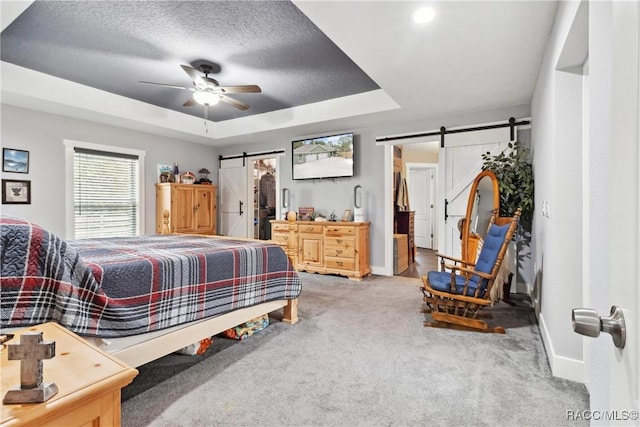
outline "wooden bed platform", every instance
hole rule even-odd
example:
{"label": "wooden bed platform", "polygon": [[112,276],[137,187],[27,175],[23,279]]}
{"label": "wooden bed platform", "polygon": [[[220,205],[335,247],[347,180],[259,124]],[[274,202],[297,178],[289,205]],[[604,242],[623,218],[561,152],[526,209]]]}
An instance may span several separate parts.
{"label": "wooden bed platform", "polygon": [[117,338],[87,338],[88,341],[132,367],[136,367],[152,361],[190,345],[203,339],[211,337],[228,329],[263,315],[283,308],[282,322],[293,324],[298,321],[297,312],[298,299],[293,300],[276,300],[232,311],[222,315],[140,335]]}

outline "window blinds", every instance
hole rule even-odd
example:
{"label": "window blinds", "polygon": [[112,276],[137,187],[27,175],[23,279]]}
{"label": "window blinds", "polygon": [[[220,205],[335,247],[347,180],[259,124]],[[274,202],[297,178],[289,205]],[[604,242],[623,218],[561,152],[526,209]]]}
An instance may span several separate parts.
{"label": "window blinds", "polygon": [[139,179],[138,156],[126,154],[98,151],[74,147],[74,238],[78,239],[98,237],[129,237],[138,235],[140,217],[139,210]]}

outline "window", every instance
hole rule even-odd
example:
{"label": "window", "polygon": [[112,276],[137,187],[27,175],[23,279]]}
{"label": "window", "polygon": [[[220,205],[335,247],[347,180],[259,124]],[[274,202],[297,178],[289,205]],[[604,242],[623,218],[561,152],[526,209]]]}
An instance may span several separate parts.
{"label": "window", "polygon": [[71,200],[73,225],[69,228],[73,239],[101,237],[129,237],[139,235],[143,228],[141,223],[142,213],[142,185],[141,174],[144,152],[113,147],[74,142],[67,144],[67,150],[72,158],[72,181]]}

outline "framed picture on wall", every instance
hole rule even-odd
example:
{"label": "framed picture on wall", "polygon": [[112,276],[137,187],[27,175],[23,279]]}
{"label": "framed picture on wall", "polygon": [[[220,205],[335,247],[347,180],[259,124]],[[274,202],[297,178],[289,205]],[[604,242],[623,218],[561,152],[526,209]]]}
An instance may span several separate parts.
{"label": "framed picture on wall", "polygon": [[23,173],[28,173],[29,167],[29,151],[14,149],[7,148],[3,148],[3,165],[2,172]]}
{"label": "framed picture on wall", "polygon": [[31,181],[25,180],[14,180],[2,179],[2,204],[31,204]]}

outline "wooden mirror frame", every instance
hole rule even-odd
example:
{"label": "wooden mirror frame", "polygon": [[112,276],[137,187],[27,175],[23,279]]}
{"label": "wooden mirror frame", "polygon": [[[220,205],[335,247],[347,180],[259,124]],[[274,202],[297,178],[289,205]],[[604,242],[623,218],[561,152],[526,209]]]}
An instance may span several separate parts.
{"label": "wooden mirror frame", "polygon": [[493,172],[489,171],[483,171],[476,176],[473,182],[470,190],[465,218],[462,224],[461,235],[462,260],[471,263],[475,263],[477,251],[480,239],[479,235],[475,233],[471,233],[472,217],[474,211],[476,199],[476,194],[482,179],[488,177],[491,181],[493,193],[493,210],[499,216],[500,200],[499,186],[497,178]]}

